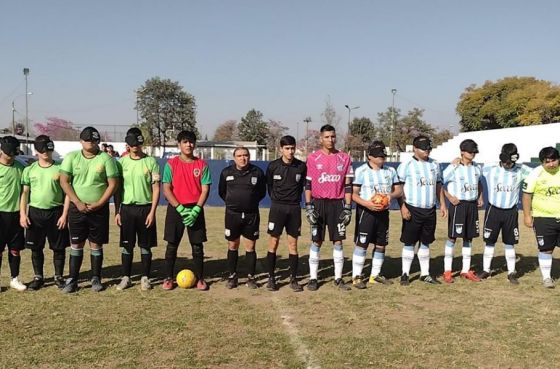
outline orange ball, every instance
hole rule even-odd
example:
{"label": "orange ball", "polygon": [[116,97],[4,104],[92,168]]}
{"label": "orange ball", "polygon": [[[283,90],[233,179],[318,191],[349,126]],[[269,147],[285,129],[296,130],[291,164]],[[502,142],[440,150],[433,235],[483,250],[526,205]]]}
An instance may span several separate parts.
{"label": "orange ball", "polygon": [[377,193],[372,197],[371,201],[375,204],[382,205],[380,206],[387,207],[389,204],[389,197],[383,194]]}

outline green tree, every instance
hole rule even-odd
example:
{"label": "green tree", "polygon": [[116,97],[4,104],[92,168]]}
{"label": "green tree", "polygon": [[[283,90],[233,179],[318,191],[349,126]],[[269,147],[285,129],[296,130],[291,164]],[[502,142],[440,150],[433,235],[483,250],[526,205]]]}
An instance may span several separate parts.
{"label": "green tree", "polygon": [[137,91],[137,103],[136,108],[141,118],[141,122],[140,126],[145,134],[147,142],[155,146],[165,146],[167,141],[174,139],[179,130],[189,130],[194,132],[199,138],[200,135],[196,125],[196,105],[194,96],[185,91],[178,82],[158,77],[153,77],[145,82]]}
{"label": "green tree", "polygon": [[216,128],[213,138],[213,140],[218,141],[230,141],[238,139],[237,120],[227,120]]}
{"label": "green tree", "polygon": [[273,120],[269,120],[268,125],[268,131],[267,146],[268,150],[273,152],[275,156],[278,155],[279,145],[280,140],[285,134],[289,127],[283,126],[282,122]]}
{"label": "green tree", "polygon": [[353,158],[361,160],[363,152],[375,137],[375,132],[374,125],[370,118],[364,117],[359,118],[357,117],[352,120],[350,127],[350,131],[346,138],[346,145],[348,153],[352,155]]}
{"label": "green tree", "polygon": [[241,120],[238,126],[239,138],[244,141],[256,141],[260,145],[266,145],[269,134],[268,127],[267,123],[263,120],[263,115],[259,110],[251,109]]}

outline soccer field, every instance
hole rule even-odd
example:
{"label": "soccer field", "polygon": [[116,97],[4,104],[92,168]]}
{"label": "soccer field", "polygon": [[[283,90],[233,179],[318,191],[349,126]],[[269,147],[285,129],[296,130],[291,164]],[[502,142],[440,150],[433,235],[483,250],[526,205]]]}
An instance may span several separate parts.
{"label": "soccer field", "polygon": [[[0,368],[349,368],[555,368],[560,358],[558,333],[560,318],[560,291],[542,288],[533,233],[521,225],[521,241],[517,249],[520,286],[513,286],[507,281],[502,245],[498,243],[493,265],[498,275],[480,283],[458,280],[452,285],[429,286],[417,280],[419,269],[417,260],[412,264],[412,284],[406,288],[399,285],[401,245],[398,241],[400,230],[400,213],[391,211],[391,235],[383,273],[396,282],[392,286],[375,285],[365,290],[339,291],[332,286],[332,247],[325,245],[321,253],[321,279],[326,281],[317,292],[293,293],[285,284],[288,280],[287,248],[284,242],[279,249],[280,259],[278,264],[282,278],[280,291],[250,290],[242,284],[237,290],[227,290],[223,279],[226,275],[226,243],[223,237],[223,208],[206,208],[209,241],[205,245],[206,273],[211,284],[210,292],[176,289],[170,292],[161,290],[165,245],[162,239],[165,208],[160,206],[158,214],[159,247],[154,250],[153,275],[158,283],[152,291],[142,292],[139,288],[140,261],[137,249],[133,270],[135,286],[123,292],[114,290],[121,274],[117,227],[111,224],[111,243],[105,246],[103,280],[107,290],[96,294],[89,290],[89,257],[85,257],[80,291],[72,296],[64,295],[49,282],[46,288],[36,292],[18,292],[6,289],[8,272],[7,261],[3,263],[3,291],[0,295],[0,337],[4,347],[0,352]],[[438,222],[437,239],[432,246],[431,270],[438,276],[443,272],[443,248],[447,226],[446,219]],[[266,223],[269,209],[261,209],[261,239],[257,244],[259,278],[262,285],[266,282],[265,266],[267,246]],[[300,245],[300,274],[308,274],[309,227],[305,222]],[[178,269],[191,267],[190,247],[184,240],[179,249]],[[22,259],[22,277],[27,283],[32,277],[30,251],[24,251]],[[474,240],[473,265],[478,271],[481,267],[483,246],[481,238]],[[351,274],[352,241],[345,242],[345,277],[348,282]],[[52,252],[45,251],[46,276],[52,277]],[[460,247],[455,248],[454,271],[461,267]],[[243,251],[240,256],[241,277],[245,277]],[[369,273],[370,249],[364,273]],[[558,264],[553,264],[553,276],[558,276]],[[353,223],[349,241],[353,237]]]}

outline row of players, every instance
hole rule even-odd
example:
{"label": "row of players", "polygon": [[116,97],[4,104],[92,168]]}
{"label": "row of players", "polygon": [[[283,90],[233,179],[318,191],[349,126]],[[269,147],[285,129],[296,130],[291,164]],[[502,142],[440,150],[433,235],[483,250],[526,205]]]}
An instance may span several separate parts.
{"label": "row of players", "polygon": [[[543,164],[534,170],[515,163],[519,157],[515,144],[503,145],[499,164],[481,167],[472,161],[479,149],[473,140],[464,140],[460,146],[461,155],[442,172],[438,163],[430,158],[431,142],[427,136],[418,136],[413,140],[414,157],[396,169],[385,165],[386,151],[382,141],[373,141],[368,148],[368,162],[353,171],[349,155],[336,149],[336,131],[327,124],[320,129],[321,148],[309,156],[306,163],[295,158],[295,138],[285,135],[280,142],[282,157],[270,163],[266,172],[250,163],[248,149],[241,147],[234,149],[234,163],[221,172],[218,193],[225,203],[225,237],[228,243],[227,261],[229,274],[226,286],[234,289],[238,284],[237,270],[238,250],[243,236],[248,272],[247,287],[258,288],[255,278],[256,260],[255,244],[259,236],[259,203],[268,192],[272,201],[268,224],[269,241],[267,257],[268,290],[276,290],[275,265],[280,236],[286,229],[291,273],[290,286],[295,292],[304,290],[298,282],[298,239],[301,229],[301,195],[305,194],[305,215],[311,226],[308,291],[318,290],[317,276],[320,250],[327,231],[333,244],[335,285],[344,291],[352,288],[342,280],[344,258],[342,246],[352,215],[352,200],[356,203],[355,245],[352,260],[352,285],[359,289],[366,288],[367,279],[362,276],[368,245],[373,244],[370,283],[392,284],[381,273],[389,231],[389,201],[394,198],[399,202],[402,219],[402,285],[407,285],[417,242],[422,281],[431,284],[441,283],[430,273],[430,245],[435,239],[437,201],[442,217],[448,216],[448,239],[445,245],[443,281],[453,283],[451,267],[455,242],[461,237],[463,263],[460,276],[472,281],[488,278],[495,245],[501,231],[510,282],[517,284],[514,246],[519,239],[517,202],[523,184],[524,224],[535,229],[539,253],[539,263],[545,287],[555,287],[550,275],[553,250],[560,240],[560,180],[558,151],[551,147],[543,148],[538,156]],[[180,242],[186,229],[191,245],[198,290],[209,290],[204,275],[204,243],[206,239],[204,208],[212,181],[207,163],[193,155],[197,136],[184,130],[176,137],[181,154],[165,163],[162,179],[156,160],[142,152],[143,136],[137,128],[129,129],[125,139],[131,154],[116,161],[99,149],[99,131],[89,126],[80,133],[81,150],[68,154],[60,164],[52,160],[54,144],[47,136],[38,136],[35,143],[38,161],[26,168],[14,160],[20,146],[16,138],[8,136],[2,139],[0,161],[0,248],[8,247],[12,289],[40,289],[43,285],[44,247],[47,239],[52,250],[55,273],[54,282],[66,293],[76,292],[86,239],[91,249],[92,290],[100,292],[104,244],[109,243],[109,199],[114,194],[116,223],[120,228],[123,277],[116,289],[123,290],[132,285],[130,277],[134,246],[139,245],[143,269],[140,285],[143,290],[150,289],[151,248],[158,244],[155,215],[160,193],[160,181],[169,204],[166,213],[164,236],[166,242],[164,290],[174,289],[174,267]],[[483,228],[485,246],[482,272],[477,275],[470,267],[472,239],[479,236],[478,208],[483,205],[481,180],[485,176],[488,187],[488,201]],[[31,249],[35,278],[26,286],[19,279],[20,251],[25,247]],[[70,246],[69,278],[62,278],[67,246]],[[388,201],[371,201],[378,193],[386,196]]]}

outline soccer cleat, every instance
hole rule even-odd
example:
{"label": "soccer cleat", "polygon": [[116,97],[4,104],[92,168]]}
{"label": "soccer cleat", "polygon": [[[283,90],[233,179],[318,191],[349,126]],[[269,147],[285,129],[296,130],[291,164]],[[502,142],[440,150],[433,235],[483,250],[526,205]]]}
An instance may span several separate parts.
{"label": "soccer cleat", "polygon": [[357,276],[353,278],[352,282],[352,286],[356,288],[357,289],[366,289],[367,287],[365,282],[362,276]]}
{"label": "soccer cleat", "polygon": [[402,286],[406,286],[410,285],[410,279],[408,275],[407,274],[403,274],[400,279],[400,285]]}
{"label": "soccer cleat", "polygon": [[70,293],[74,293],[77,291],[78,287],[77,281],[73,280],[72,278],[68,278],[66,281],[65,285],[62,290],[62,292],[66,294]]}
{"label": "soccer cleat", "polygon": [[116,286],[116,290],[121,291],[122,291],[132,286],[132,282],[130,281],[130,277],[126,276],[124,276],[121,280],[119,284]]}
{"label": "soccer cleat", "polygon": [[483,272],[478,273],[478,278],[481,279],[481,280],[490,278],[491,276],[490,272],[485,271],[481,271]]}
{"label": "soccer cleat", "polygon": [[310,291],[317,291],[319,287],[317,279],[310,279],[307,285],[307,289]]}
{"label": "soccer cleat", "polygon": [[470,270],[466,273],[460,273],[460,276],[465,279],[475,282],[480,282],[481,280],[475,273],[473,270]]}
{"label": "soccer cleat", "polygon": [[550,289],[555,288],[555,283],[553,279],[551,278],[547,278],[543,280],[543,286]]}
{"label": "soccer cleat", "polygon": [[246,283],[247,287],[250,289],[258,289],[259,287],[259,286],[256,282],[253,276],[249,274]]}
{"label": "soccer cleat", "polygon": [[276,282],[274,277],[269,277],[266,287],[268,291],[276,291],[278,290]]}
{"label": "soccer cleat", "polygon": [[454,283],[454,279],[452,273],[452,271],[444,271],[443,276],[443,278],[444,282],[449,283]]}
{"label": "soccer cleat", "polygon": [[441,282],[435,278],[429,275],[425,275],[427,276],[420,276],[420,280],[427,284],[432,284],[434,285],[441,284]]}
{"label": "soccer cleat", "polygon": [[394,282],[381,275],[377,275],[379,276],[370,276],[369,280],[369,284],[375,284],[392,285],[393,283]]}
{"label": "soccer cleat", "polygon": [[351,287],[347,284],[344,282],[342,278],[339,278],[334,281],[335,286],[340,290],[344,291],[348,291],[351,290]]}
{"label": "soccer cleat", "polygon": [[197,290],[202,291],[207,291],[209,290],[209,286],[205,280],[203,279],[199,279],[196,286]]}
{"label": "soccer cleat", "polygon": [[152,288],[151,282],[147,276],[142,276],[140,282],[140,287],[142,291],[144,291],[151,290]]}
{"label": "soccer cleat", "polygon": [[28,287],[26,287],[30,290],[34,290],[32,291],[39,290],[44,284],[44,279],[39,277],[34,277],[33,281],[29,283]]}
{"label": "soccer cleat", "polygon": [[303,291],[303,287],[298,283],[297,279],[293,278],[291,278],[289,284],[291,289],[295,292],[301,292]]}
{"label": "soccer cleat", "polygon": [[65,286],[65,281],[63,277],[61,276],[54,276],[54,284],[60,289],[64,288]]}
{"label": "soccer cleat", "polygon": [[104,289],[103,285],[102,285],[99,277],[97,276],[93,276],[91,280],[91,287],[92,291],[96,292],[100,292]]}
{"label": "soccer cleat", "polygon": [[517,276],[517,272],[516,271],[512,271],[514,272],[508,274],[507,278],[511,284],[516,285],[520,284]]}
{"label": "soccer cleat", "polygon": [[174,288],[174,284],[172,278],[165,278],[163,282],[162,287],[165,290],[172,290]]}
{"label": "soccer cleat", "polygon": [[10,287],[18,291],[25,291],[27,288],[27,286],[19,281],[18,277],[15,277],[11,279],[10,283]]}
{"label": "soccer cleat", "polygon": [[231,275],[230,275],[226,283],[226,287],[229,289],[237,288],[238,286],[238,278],[236,274],[235,273]]}

